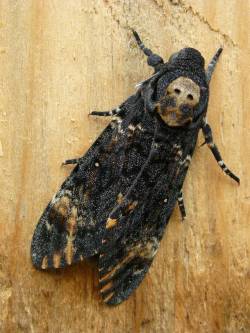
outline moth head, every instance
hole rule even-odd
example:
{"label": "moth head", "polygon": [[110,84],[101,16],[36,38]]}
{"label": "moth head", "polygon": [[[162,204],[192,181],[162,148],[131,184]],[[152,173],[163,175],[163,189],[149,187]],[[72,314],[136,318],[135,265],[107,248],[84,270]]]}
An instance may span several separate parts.
{"label": "moth head", "polygon": [[199,51],[191,48],[185,48],[171,56],[167,64],[167,69],[163,75],[159,79],[157,83],[155,101],[156,99],[155,110],[163,121],[169,126],[176,127],[185,126],[193,122],[204,112],[206,112],[208,97],[208,87],[206,81],[204,66],[204,60]]}

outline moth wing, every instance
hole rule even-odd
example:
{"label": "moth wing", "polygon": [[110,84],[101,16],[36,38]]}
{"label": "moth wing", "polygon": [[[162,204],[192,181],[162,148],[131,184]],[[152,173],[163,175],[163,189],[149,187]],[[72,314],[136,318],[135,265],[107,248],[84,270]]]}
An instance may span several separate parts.
{"label": "moth wing", "polygon": [[144,239],[138,238],[133,240],[123,239],[119,240],[119,247],[117,243],[111,250],[104,250],[99,259],[99,281],[100,291],[104,302],[110,305],[117,305],[129,297],[132,292],[136,289],[143,279],[149,268],[153,260],[158,248],[159,239],[148,234]]}
{"label": "moth wing", "polygon": [[63,267],[72,263],[83,259],[83,257],[88,257],[96,253],[95,235],[97,226],[94,220],[85,214],[86,207],[88,206],[89,196],[89,192],[94,185],[95,179],[94,174],[97,168],[94,165],[93,161],[107,157],[108,151],[102,147],[108,145],[111,150],[116,143],[111,141],[115,134],[115,130],[113,129],[111,124],[107,127],[87,153],[82,158],[80,163],[75,167],[70,175],[62,185],[43,213],[35,229],[31,246],[31,251],[32,261],[35,267],[44,269]]}
{"label": "moth wing", "polygon": [[115,204],[114,188],[119,178],[119,170],[114,166],[119,165],[123,152],[122,147],[124,147],[126,139],[124,132],[126,128],[131,122],[134,116],[134,108],[139,98],[135,95],[128,99],[124,106],[124,111],[121,116],[110,123],[73,170],[69,177],[64,182],[41,216],[34,232],[31,247],[31,255],[34,266],[40,269],[55,268],[64,267],[73,263],[83,260],[83,258],[92,256],[98,253],[103,235],[104,230],[102,221],[106,219],[111,209]]}
{"label": "moth wing", "polygon": [[157,155],[144,169],[136,183],[132,185],[124,199],[125,200],[115,207],[106,222],[106,232],[102,241],[102,246],[99,259],[99,275],[100,291],[103,298],[106,303],[112,305],[116,305],[127,299],[142,281],[150,266],[157,252],[158,247],[164,233],[165,228],[175,206],[178,194],[178,189],[181,188],[187,171],[187,167],[186,160],[190,161],[189,155],[183,156],[183,159],[176,159],[176,154],[174,150],[165,150],[162,146],[162,152]]}

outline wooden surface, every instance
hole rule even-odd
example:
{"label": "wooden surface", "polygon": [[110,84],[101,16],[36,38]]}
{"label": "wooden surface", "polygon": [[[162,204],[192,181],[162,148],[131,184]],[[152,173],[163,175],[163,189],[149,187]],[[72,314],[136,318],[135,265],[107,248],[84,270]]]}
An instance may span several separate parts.
{"label": "wooden surface", "polygon": [[[192,0],[170,0],[110,1],[92,0],[14,1],[2,0],[0,6],[0,190],[0,332],[101,332],[228,333],[250,333],[250,173],[249,42],[250,0],[218,0],[214,1]],[[54,273],[45,273],[34,270],[30,261],[30,243],[33,231],[39,217],[49,200],[70,171],[70,167],[60,167],[62,160],[82,155],[106,125],[108,120],[91,119],[86,116],[90,110],[106,110],[114,107],[135,91],[134,85],[149,76],[151,71],[147,66],[144,57],[135,44],[130,31],[132,27],[137,29],[146,44],[166,58],[172,53],[185,46],[197,47],[208,61],[219,46],[223,46],[224,50],[212,81],[208,117],[215,139],[228,166],[241,177],[240,187],[221,173],[207,147],[197,148],[184,188],[185,200],[188,216],[184,224],[180,223],[179,210],[175,210],[156,259],[145,281],[128,301],[115,308],[109,308],[100,302],[97,286],[97,272],[93,264],[85,263]]]}

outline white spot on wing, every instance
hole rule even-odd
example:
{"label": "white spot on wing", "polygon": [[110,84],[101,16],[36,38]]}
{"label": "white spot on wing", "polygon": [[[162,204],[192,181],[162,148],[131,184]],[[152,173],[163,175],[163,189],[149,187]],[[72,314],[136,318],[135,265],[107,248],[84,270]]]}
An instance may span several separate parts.
{"label": "white spot on wing", "polygon": [[128,128],[129,130],[134,131],[135,130],[135,126],[131,124],[128,126]]}
{"label": "white spot on wing", "polygon": [[46,221],[46,227],[49,232],[51,231],[52,227],[52,225],[47,222],[49,221]]}

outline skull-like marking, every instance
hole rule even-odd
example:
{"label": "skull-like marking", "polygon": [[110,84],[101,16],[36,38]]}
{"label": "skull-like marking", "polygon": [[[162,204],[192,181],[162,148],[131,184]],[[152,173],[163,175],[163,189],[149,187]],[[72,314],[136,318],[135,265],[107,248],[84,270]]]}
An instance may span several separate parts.
{"label": "skull-like marking", "polygon": [[191,122],[193,118],[193,111],[195,106],[199,103],[200,95],[200,88],[195,82],[190,79],[186,77],[179,77],[173,81],[167,86],[166,90],[166,94],[160,99],[159,103],[157,103],[156,108],[157,111],[165,123],[170,126],[182,126],[189,122]]}

